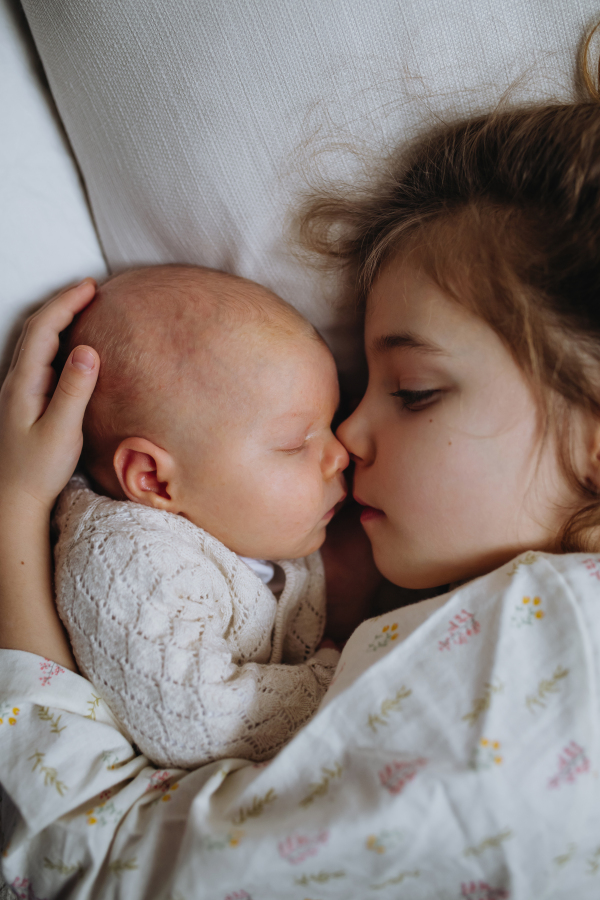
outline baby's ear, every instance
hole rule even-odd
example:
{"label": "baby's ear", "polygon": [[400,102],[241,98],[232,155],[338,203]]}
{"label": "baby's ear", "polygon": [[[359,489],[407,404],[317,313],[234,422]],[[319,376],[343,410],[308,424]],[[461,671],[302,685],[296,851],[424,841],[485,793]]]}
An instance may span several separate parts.
{"label": "baby's ear", "polygon": [[113,459],[114,470],[124,493],[130,501],[176,513],[170,490],[170,483],[174,477],[175,466],[172,456],[166,451],[147,439],[135,437],[122,440],[115,453]]}

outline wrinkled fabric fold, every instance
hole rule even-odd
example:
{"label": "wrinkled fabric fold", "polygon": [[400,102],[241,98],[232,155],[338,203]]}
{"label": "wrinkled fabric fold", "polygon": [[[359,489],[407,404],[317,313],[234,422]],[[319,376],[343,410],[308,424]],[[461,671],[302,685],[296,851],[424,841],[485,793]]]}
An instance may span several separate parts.
{"label": "wrinkled fabric fold", "polygon": [[600,556],[528,554],[448,595],[410,635],[398,610],[361,624],[343,652],[337,676],[343,687],[273,760],[263,765],[230,758],[189,772],[152,767],[141,757],[86,680],[29,653],[0,652],[0,778],[18,817],[2,861],[6,881],[42,898],[169,898],[303,900],[307,897],[465,898],[597,898],[600,836],[598,665],[600,660],[600,618],[597,611]]}

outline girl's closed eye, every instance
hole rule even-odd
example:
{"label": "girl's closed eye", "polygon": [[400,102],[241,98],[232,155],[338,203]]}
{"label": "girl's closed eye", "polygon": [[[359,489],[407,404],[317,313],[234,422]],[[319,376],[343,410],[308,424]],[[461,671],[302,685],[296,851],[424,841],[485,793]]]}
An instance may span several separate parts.
{"label": "girl's closed eye", "polygon": [[418,411],[429,406],[438,399],[442,392],[440,389],[416,390],[401,389],[391,393],[391,396],[398,398],[402,401],[402,408],[412,411]]}

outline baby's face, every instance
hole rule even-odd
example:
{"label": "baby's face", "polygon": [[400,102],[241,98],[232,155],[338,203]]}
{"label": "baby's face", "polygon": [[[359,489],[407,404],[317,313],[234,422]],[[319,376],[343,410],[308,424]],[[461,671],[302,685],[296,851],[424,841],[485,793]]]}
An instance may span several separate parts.
{"label": "baby's face", "polygon": [[243,335],[223,337],[214,355],[213,388],[203,375],[194,403],[192,391],[186,412],[187,434],[177,452],[184,498],[180,512],[242,556],[271,559],[304,557],[321,546],[335,507],[347,494],[343,472],[349,461],[347,453],[330,428],[340,398],[334,360],[325,345],[308,335]]}

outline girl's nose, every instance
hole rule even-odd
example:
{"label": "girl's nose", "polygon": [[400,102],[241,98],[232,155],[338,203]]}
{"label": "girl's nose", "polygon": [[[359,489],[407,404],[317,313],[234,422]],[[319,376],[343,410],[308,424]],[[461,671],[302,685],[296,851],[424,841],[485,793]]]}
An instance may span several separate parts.
{"label": "girl's nose", "polygon": [[349,457],[348,453],[343,445],[332,433],[330,438],[327,443],[323,456],[322,464],[323,474],[326,479],[331,478],[348,467],[349,461]]}
{"label": "girl's nose", "polygon": [[371,463],[372,451],[372,443],[369,439],[364,418],[362,414],[362,402],[350,416],[339,425],[336,434],[348,452],[351,459],[355,462],[366,464]]}

